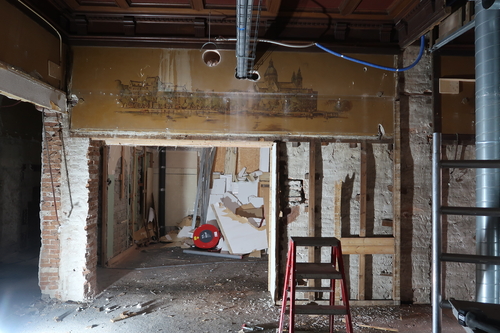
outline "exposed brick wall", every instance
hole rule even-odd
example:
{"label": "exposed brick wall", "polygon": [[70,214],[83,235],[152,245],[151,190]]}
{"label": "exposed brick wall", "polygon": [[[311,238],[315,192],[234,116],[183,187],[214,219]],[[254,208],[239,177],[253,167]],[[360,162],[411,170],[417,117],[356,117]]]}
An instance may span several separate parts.
{"label": "exposed brick wall", "polygon": [[[70,298],[77,301],[89,300],[97,294],[97,284],[96,271],[97,263],[98,231],[101,161],[101,152],[102,142],[89,140],[86,156],[89,178],[80,178],[68,180],[74,168],[74,153],[78,154],[79,149],[86,149],[87,143],[81,139],[76,141],[69,137],[67,132],[68,120],[64,115],[48,111],[44,111],[44,139],[42,150],[41,200],[40,207],[42,245],[40,252],[39,283],[43,296],[66,300]],[[63,263],[70,264],[72,258],[64,257],[64,254],[77,257],[81,254],[83,267],[75,266],[78,270],[72,275]],[[83,211],[83,219],[73,210],[73,205],[80,206],[77,201],[83,198],[88,204],[88,211]],[[84,241],[79,241],[69,234],[81,227],[86,233]],[[81,191],[77,185],[80,181],[85,183]],[[64,163],[68,163],[69,175],[64,168]],[[71,293],[70,290],[83,290],[83,292]],[[69,201],[72,207],[67,207]]]}
{"label": "exposed brick wall", "polygon": [[87,242],[85,258],[86,258],[86,269],[84,270],[85,280],[84,293],[85,298],[89,299],[96,295],[97,282],[96,271],[97,265],[98,233],[98,219],[100,215],[100,208],[99,204],[100,200],[100,176],[102,168],[101,167],[101,154],[103,143],[100,141],[91,141],[89,146],[88,157],[89,178],[88,182],[89,194],[89,210],[85,229],[87,232]]}
{"label": "exposed brick wall", "polygon": [[39,268],[39,284],[43,295],[51,297],[60,298],[59,283],[60,243],[59,232],[61,213],[61,167],[62,143],[60,134],[61,130],[61,124],[57,113],[53,112],[45,112],[43,124],[44,128],[44,134],[42,152],[41,198],[40,207],[41,233],[41,244]]}

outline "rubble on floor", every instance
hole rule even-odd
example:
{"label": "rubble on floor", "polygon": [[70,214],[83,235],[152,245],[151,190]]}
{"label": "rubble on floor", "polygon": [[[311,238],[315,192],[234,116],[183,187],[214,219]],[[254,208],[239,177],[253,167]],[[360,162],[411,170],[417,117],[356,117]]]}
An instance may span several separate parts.
{"label": "rubble on floor", "polygon": [[[184,254],[182,248],[162,248],[163,244],[154,244],[136,251],[134,255],[114,268],[99,268],[98,279],[102,280],[106,278],[113,282],[95,299],[86,303],[65,302],[36,300],[24,305],[12,303],[5,307],[5,293],[0,308],[0,331],[4,333],[75,333],[79,332],[168,333],[209,333],[240,332],[244,324],[248,327],[263,327],[265,332],[276,332],[280,309],[273,302],[267,289],[267,258],[250,258],[246,255],[240,260]],[[351,308],[355,333],[368,333],[385,332],[379,328],[396,329],[400,332],[422,333],[431,331],[431,310],[429,305],[405,305],[403,306],[355,307]],[[297,316],[296,329],[311,332],[327,331],[328,321],[326,316]],[[451,314],[445,313],[443,320],[443,333],[458,332],[462,331]],[[336,318],[336,332],[346,332],[341,316]],[[1,326],[11,323],[11,331]],[[59,322],[54,319],[66,315]],[[3,270],[2,277],[8,272]]]}

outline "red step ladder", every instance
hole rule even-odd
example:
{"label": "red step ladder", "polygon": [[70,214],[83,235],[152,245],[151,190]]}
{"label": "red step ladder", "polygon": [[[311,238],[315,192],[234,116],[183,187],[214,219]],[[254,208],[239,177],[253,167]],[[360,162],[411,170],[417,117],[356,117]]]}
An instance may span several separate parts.
{"label": "red step ladder", "polygon": [[[292,237],[290,240],[287,262],[281,311],[279,325],[279,333],[283,333],[285,317],[288,312],[289,318],[288,333],[294,333],[295,314],[300,314],[313,315],[311,314],[325,315],[329,315],[329,321],[330,333],[334,333],[334,315],[345,315],[346,332],[353,333],[352,321],[350,312],[347,286],[346,282],[340,241],[336,238],[332,237]],[[331,247],[331,252],[330,263],[296,263],[296,250],[298,246],[311,247]],[[296,305],[296,292],[329,292],[329,305]],[[302,279],[326,279],[330,281],[330,287],[297,287],[297,281]],[[341,304],[335,305],[335,290],[336,280],[340,280],[341,298]]]}

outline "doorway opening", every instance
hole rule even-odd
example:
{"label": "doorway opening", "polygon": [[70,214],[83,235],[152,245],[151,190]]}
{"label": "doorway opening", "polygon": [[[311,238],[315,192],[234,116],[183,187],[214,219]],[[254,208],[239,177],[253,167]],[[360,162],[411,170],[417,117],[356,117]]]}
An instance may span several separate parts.
{"label": "doorway opening", "polygon": [[[275,159],[276,150],[272,142],[240,142],[230,146],[225,142],[210,142],[173,145],[168,146],[168,141],[159,142],[156,146],[134,143],[117,145],[113,140],[107,140],[103,150],[102,195],[102,216],[99,258],[100,265],[110,268],[121,268],[137,269],[148,265],[152,267],[164,266],[176,260],[185,260],[188,255],[204,259],[191,259],[199,264],[221,262],[254,256],[262,256],[261,260],[267,261],[267,288],[273,297],[276,292],[276,268],[275,193]],[[207,249],[196,245],[195,230],[204,225],[212,225],[217,228],[216,235],[222,239],[213,248]],[[105,267],[98,270],[98,289],[102,290],[126,273],[113,270],[113,277]],[[214,146],[213,161],[207,162],[204,157],[203,150]],[[202,181],[200,177],[204,168],[208,170],[206,179]],[[144,262],[144,253],[153,256]],[[207,186],[201,186],[204,181]]]}

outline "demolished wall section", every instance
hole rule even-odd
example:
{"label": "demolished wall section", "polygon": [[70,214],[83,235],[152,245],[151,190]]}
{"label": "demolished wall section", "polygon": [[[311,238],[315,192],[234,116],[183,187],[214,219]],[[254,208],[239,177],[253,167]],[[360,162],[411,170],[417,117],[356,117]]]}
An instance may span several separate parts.
{"label": "demolished wall section", "polygon": [[[418,65],[408,72],[404,72],[402,80],[401,103],[401,261],[401,298],[402,302],[430,303],[431,283],[431,194],[432,190],[431,175],[431,141],[433,114],[431,76],[432,71],[430,55],[424,55]],[[410,64],[416,57],[419,51],[419,47],[408,47],[403,54],[404,65]]]}
{"label": "demolished wall section", "polygon": [[100,201],[101,203],[100,178],[102,167],[101,152],[104,145],[103,141],[97,141],[91,140],[88,151],[88,165],[89,175],[88,188],[89,192],[88,203],[88,213],[84,229],[86,232],[86,244],[84,278],[85,279],[83,295],[84,299],[91,299],[98,292],[97,287],[97,273],[98,251],[98,227],[100,216]]}
{"label": "demolished wall section", "polygon": [[43,124],[44,128],[43,137],[41,186],[40,214],[41,226],[41,244],[39,264],[39,285],[43,296],[54,298],[61,298],[61,293],[59,288],[60,274],[60,241],[61,203],[61,161],[62,143],[60,135],[61,125],[58,114],[54,112],[45,111],[44,114]]}
{"label": "demolished wall section", "polygon": [[[450,253],[470,254],[475,255],[476,251],[475,237],[476,233],[476,217],[472,216],[466,216],[448,215],[443,217],[443,251]],[[476,173],[474,169],[466,168],[463,169],[455,168],[453,169],[443,169],[442,174],[443,183],[442,196],[444,206],[470,207],[475,206],[475,177]],[[476,264],[464,263],[452,263],[450,262],[443,265],[442,273],[445,278],[443,282],[443,299],[455,298],[460,300],[475,301],[475,296]],[[475,160],[475,145],[469,145],[449,144],[443,150],[444,158],[450,160]]]}
{"label": "demolished wall section", "polygon": [[[331,143],[321,146],[320,160],[316,159],[316,187],[315,198],[322,203],[320,207],[316,201],[316,206],[322,209],[316,212],[316,219],[317,229],[321,232],[317,236],[330,237],[335,236],[334,205],[335,197],[334,192],[336,182],[342,182],[342,196],[339,201],[341,206],[341,227],[340,234],[344,237],[355,236],[359,235],[360,207],[360,178],[361,148],[360,144],[338,143]],[[391,145],[375,143],[369,143],[367,149],[367,236],[393,235],[392,227],[381,224],[384,219],[392,219],[392,187],[393,177],[392,172]],[[287,235],[292,236],[308,236],[310,204],[309,199],[309,151],[310,143],[293,144],[289,142],[286,146],[286,154],[288,158],[288,190],[294,184],[303,182],[305,199],[302,203],[294,200],[295,196],[289,196],[289,211],[287,227]],[[370,275],[366,296],[373,299],[392,299],[392,255],[374,255],[368,256],[366,273]],[[351,298],[356,299],[358,295],[358,285],[357,281],[359,255],[349,255],[349,260],[345,263],[348,267],[348,277],[350,288]],[[298,249],[297,255],[298,261],[308,261],[308,253],[306,249]],[[321,256],[324,262],[330,258],[325,248]]]}
{"label": "demolished wall section", "polygon": [[[39,282],[43,296],[64,300],[83,301],[96,294],[96,279],[95,275],[97,258],[97,224],[97,197],[91,199],[90,194],[98,191],[96,183],[99,172],[94,163],[98,160],[95,146],[91,146],[89,138],[69,138],[69,115],[46,111],[44,119],[44,143],[42,157],[41,223],[42,239],[42,244],[40,252],[40,261]],[[92,179],[88,170],[92,170]]]}

